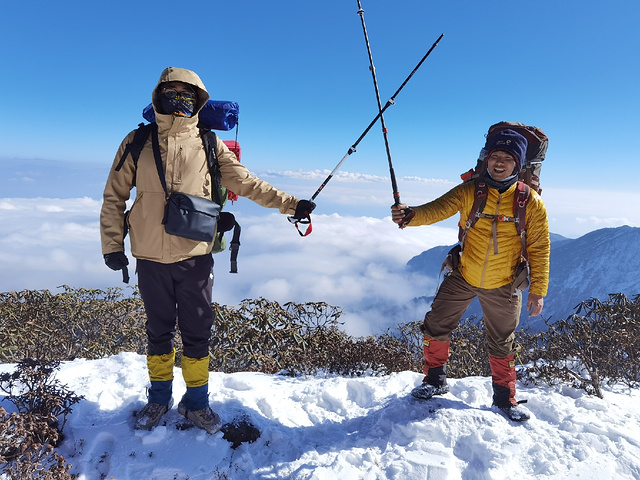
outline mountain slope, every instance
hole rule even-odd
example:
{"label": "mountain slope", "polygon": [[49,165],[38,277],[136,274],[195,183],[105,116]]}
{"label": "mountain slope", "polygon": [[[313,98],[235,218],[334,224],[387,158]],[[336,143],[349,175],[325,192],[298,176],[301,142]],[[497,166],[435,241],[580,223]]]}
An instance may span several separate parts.
{"label": "mountain slope", "polygon": [[574,307],[582,301],[592,298],[606,299],[610,293],[623,293],[630,297],[640,293],[640,277],[638,273],[640,266],[640,229],[622,225],[622,227],[597,230],[571,241],[552,245],[550,265],[550,292],[545,302],[545,308],[548,308],[547,317],[553,313],[557,319],[574,311]]}
{"label": "mountain slope", "polygon": [[[568,317],[580,302],[593,298],[606,299],[610,293],[623,293],[631,298],[640,292],[640,228],[621,226],[623,227],[601,229],[589,233],[577,239],[569,239],[555,234],[551,235],[551,246],[549,291],[545,301],[543,316],[551,321]],[[406,268],[410,272],[433,276],[437,276],[443,260],[451,246],[440,246],[428,250],[413,258],[408,262]],[[524,308],[521,317],[521,326],[537,330],[545,327],[543,317],[530,318]],[[480,307],[476,299],[466,313],[481,316]]]}

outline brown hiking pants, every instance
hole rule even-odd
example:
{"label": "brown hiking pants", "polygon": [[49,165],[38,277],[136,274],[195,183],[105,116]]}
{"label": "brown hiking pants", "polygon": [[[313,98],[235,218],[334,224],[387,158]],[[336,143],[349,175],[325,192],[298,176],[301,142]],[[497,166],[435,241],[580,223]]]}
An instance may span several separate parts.
{"label": "brown hiking pants", "polygon": [[481,305],[483,313],[488,342],[488,353],[496,357],[506,357],[514,354],[514,332],[519,322],[522,301],[520,291],[513,295],[510,284],[494,289],[485,289],[473,287],[466,281],[457,269],[450,274],[446,276],[437,293],[430,310],[426,315],[424,321],[424,334],[438,341],[448,341],[470,303],[477,296]]}

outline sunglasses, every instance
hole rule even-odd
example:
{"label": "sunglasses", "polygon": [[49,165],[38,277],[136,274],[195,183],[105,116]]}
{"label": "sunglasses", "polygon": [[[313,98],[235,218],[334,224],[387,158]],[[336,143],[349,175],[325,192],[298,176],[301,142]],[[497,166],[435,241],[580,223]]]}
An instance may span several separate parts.
{"label": "sunglasses", "polygon": [[177,97],[187,98],[194,99],[196,95],[194,91],[179,91],[174,88],[163,88],[161,93],[171,100]]}

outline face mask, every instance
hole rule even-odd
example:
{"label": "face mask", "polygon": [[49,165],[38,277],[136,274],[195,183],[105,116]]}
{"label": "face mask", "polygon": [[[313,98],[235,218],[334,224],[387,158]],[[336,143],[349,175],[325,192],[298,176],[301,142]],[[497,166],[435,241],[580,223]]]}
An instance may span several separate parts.
{"label": "face mask", "polygon": [[195,94],[184,92],[178,92],[173,89],[165,89],[160,93],[159,104],[163,113],[168,114],[172,114],[179,117],[191,117],[194,111],[196,100]]}
{"label": "face mask", "polygon": [[484,178],[487,184],[491,187],[496,189],[502,193],[505,191],[518,180],[518,170],[516,166],[512,175],[508,177],[501,181],[495,180],[491,175],[488,168],[485,173]]}

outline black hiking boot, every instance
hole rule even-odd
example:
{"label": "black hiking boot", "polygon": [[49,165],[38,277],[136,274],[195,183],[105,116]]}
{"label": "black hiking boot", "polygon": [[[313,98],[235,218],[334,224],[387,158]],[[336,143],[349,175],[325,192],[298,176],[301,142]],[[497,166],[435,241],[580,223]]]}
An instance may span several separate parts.
{"label": "black hiking boot", "polygon": [[510,420],[517,422],[522,422],[530,420],[530,414],[528,410],[520,405],[498,406],[494,404],[493,407],[499,410]]}
{"label": "black hiking boot", "polygon": [[514,397],[516,391],[513,391],[509,388],[492,383],[494,393],[493,398],[493,407],[500,411],[509,419],[515,422],[523,422],[530,419],[530,415],[529,410],[519,404],[524,402],[517,402]]}
{"label": "black hiking boot", "polygon": [[446,394],[450,391],[446,381],[446,368],[444,364],[441,367],[429,368],[422,384],[416,387],[411,391],[411,395],[419,399],[426,400],[432,398],[433,396]]}
{"label": "black hiking boot", "polygon": [[447,385],[435,386],[425,382],[421,383],[423,384],[417,386],[411,391],[411,395],[417,399],[426,400],[430,399],[434,396],[441,395],[445,394],[449,392],[449,386]]}

